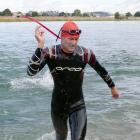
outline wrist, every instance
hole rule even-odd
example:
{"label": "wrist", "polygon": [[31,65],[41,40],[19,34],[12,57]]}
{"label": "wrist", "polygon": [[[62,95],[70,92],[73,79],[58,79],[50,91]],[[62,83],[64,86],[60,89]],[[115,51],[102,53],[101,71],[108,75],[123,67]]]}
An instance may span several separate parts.
{"label": "wrist", "polygon": [[115,85],[110,88],[113,89],[117,87]]}
{"label": "wrist", "polygon": [[112,81],[110,85],[109,83],[109,88],[113,89],[115,87],[115,83]]}
{"label": "wrist", "polygon": [[38,48],[44,48],[45,44],[44,46],[44,43],[38,43]]}

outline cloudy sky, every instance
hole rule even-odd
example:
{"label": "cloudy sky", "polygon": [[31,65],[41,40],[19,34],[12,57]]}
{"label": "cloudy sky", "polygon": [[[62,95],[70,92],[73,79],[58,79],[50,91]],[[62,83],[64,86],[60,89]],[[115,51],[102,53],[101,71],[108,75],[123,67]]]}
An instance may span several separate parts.
{"label": "cloudy sky", "polygon": [[2,11],[7,8],[8,8],[13,12],[19,11],[23,12],[27,12],[31,10],[40,11],[57,10],[55,11],[73,12],[75,8],[76,9],[80,9],[82,12],[99,11],[107,11],[113,13],[117,11],[124,13],[129,11],[133,13],[137,11],[140,11],[140,0],[0,0],[0,11]]}

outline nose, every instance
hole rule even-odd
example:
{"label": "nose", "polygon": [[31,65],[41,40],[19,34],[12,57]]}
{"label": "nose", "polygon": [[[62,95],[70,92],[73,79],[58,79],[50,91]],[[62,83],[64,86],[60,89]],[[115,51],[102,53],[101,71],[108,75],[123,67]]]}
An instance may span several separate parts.
{"label": "nose", "polygon": [[72,44],[75,44],[73,45],[77,44],[77,39],[73,39],[72,42]]}

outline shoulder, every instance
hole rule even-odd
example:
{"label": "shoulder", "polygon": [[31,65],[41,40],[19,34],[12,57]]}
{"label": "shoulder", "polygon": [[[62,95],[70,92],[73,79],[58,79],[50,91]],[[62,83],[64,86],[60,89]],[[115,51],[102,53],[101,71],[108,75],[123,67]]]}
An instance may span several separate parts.
{"label": "shoulder", "polygon": [[57,45],[53,45],[49,47],[45,47],[45,48],[41,50],[41,58],[44,59],[56,59],[57,57],[60,53],[60,45],[59,44]]}
{"label": "shoulder", "polygon": [[77,46],[80,47],[83,51],[83,59],[85,63],[88,63],[90,61],[91,57],[93,57],[94,56],[95,58],[95,55],[93,50],[82,46]]}
{"label": "shoulder", "polygon": [[94,55],[94,53],[93,49],[87,48],[83,46],[81,46],[81,47],[86,55],[87,54],[93,53]]}

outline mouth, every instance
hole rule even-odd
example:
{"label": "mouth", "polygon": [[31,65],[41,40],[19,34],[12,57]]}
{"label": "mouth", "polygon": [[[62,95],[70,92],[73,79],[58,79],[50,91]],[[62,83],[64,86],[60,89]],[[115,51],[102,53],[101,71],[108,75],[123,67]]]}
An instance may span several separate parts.
{"label": "mouth", "polygon": [[75,48],[77,46],[72,44],[71,43],[70,47],[74,47]]}

